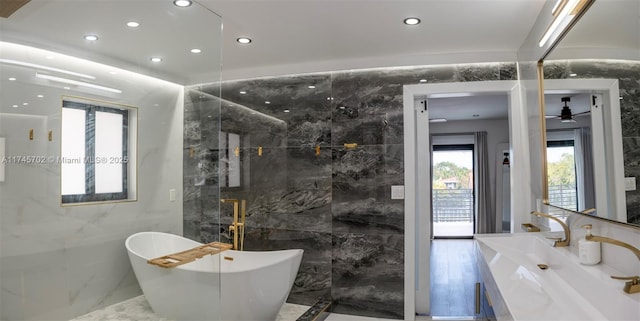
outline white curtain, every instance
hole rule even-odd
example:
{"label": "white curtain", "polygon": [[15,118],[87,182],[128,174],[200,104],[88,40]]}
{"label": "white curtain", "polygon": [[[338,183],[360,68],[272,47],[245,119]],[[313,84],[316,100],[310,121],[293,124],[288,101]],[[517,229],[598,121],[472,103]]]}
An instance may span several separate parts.
{"label": "white curtain", "polygon": [[594,175],[593,152],[591,134],[590,128],[582,127],[574,130],[574,144],[576,171],[576,179],[578,206],[578,211],[583,211],[588,209],[595,208],[595,188]]}
{"label": "white curtain", "polygon": [[487,140],[487,134],[486,130],[481,132],[475,132],[474,137],[475,159],[477,172],[476,185],[476,233],[495,233],[495,228],[496,214],[493,210],[490,186],[488,145]]}

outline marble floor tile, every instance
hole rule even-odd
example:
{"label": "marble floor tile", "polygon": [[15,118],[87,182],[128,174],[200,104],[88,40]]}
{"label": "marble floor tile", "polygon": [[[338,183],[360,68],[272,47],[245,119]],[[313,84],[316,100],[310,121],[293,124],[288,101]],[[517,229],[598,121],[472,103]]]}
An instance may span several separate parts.
{"label": "marble floor tile", "polygon": [[[139,296],[84,315],[69,321],[172,321],[154,314],[144,296]],[[306,311],[310,307],[303,305],[285,303],[278,315],[276,321],[294,321]],[[396,320],[375,318],[338,314],[331,314],[324,320],[329,321],[398,321]]]}

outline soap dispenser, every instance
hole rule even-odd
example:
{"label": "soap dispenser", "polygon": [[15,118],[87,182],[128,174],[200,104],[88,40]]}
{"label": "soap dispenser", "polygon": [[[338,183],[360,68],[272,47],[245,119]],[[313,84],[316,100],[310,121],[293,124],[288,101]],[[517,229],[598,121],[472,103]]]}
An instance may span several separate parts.
{"label": "soap dispenser", "polygon": [[[600,242],[590,241],[585,238],[579,240],[578,245],[579,249],[579,262],[584,265],[594,265],[599,263],[601,259],[601,247]],[[591,234],[592,224],[587,224],[582,226],[584,228],[588,231],[586,235],[590,236]]]}

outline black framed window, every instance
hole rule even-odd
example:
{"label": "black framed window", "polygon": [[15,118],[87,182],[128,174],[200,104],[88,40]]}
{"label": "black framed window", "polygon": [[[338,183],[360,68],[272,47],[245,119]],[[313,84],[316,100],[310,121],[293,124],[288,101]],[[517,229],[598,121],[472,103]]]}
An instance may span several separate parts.
{"label": "black framed window", "polygon": [[67,100],[63,100],[62,117],[61,162],[61,191],[63,204],[107,201],[128,199],[129,151],[129,110],[125,108],[111,107],[90,103]]}

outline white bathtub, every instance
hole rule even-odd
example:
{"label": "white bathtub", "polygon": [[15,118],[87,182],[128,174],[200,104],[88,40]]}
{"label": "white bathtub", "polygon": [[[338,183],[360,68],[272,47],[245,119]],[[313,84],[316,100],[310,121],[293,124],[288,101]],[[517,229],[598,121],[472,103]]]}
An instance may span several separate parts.
{"label": "white bathtub", "polygon": [[[303,250],[261,251],[236,251],[230,250],[214,255],[208,255],[195,261],[173,268],[164,268],[149,264],[146,260],[165,255],[190,249],[203,244],[177,235],[158,232],[141,232],[129,236],[125,243],[133,270],[145,296],[155,313],[164,317],[175,320],[221,320],[228,321],[275,320],[280,309],[286,300],[293,284],[301,261]],[[232,257],[233,261],[220,258],[225,257]]]}

